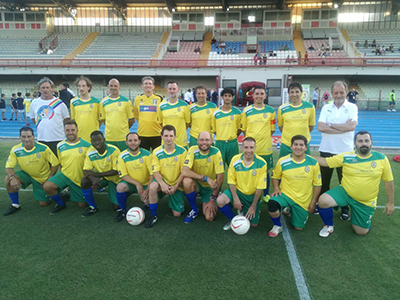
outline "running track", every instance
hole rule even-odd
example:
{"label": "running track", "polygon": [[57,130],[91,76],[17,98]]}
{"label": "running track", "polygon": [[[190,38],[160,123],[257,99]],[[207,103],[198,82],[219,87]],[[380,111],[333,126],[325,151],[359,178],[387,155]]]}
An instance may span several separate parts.
{"label": "running track", "polygon": [[[375,147],[384,147],[400,149],[400,112],[372,111],[359,111],[359,123],[355,131],[366,130],[371,133]],[[26,124],[25,122],[15,121],[0,121],[0,138],[17,138],[19,135],[19,129]],[[321,139],[321,135],[318,131],[316,126],[312,133],[311,144],[313,146],[319,146]],[[137,131],[137,122],[132,126],[131,131]],[[278,128],[273,136],[279,137],[281,134]],[[8,120],[10,117],[10,111],[8,107],[6,114]],[[318,108],[317,113],[317,121],[318,119],[320,110]],[[31,123],[31,127],[36,131],[35,127]],[[100,130],[104,131],[104,126],[103,124]],[[274,139],[276,142],[278,139]]]}

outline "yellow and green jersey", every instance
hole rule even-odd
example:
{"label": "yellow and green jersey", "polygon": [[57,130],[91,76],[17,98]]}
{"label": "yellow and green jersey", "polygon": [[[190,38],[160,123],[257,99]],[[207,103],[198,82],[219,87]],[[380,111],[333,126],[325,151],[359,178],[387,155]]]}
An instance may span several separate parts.
{"label": "yellow and green jersey", "polygon": [[[118,171],[117,164],[118,157],[121,151],[116,147],[112,145],[106,144],[106,150],[102,155],[92,146],[88,149],[84,163],[83,170],[94,171],[98,173],[101,173],[113,170]],[[117,174],[112,176],[105,176],[104,178],[117,184],[121,180]]]}
{"label": "yellow and green jersey", "polygon": [[109,97],[105,97],[100,103],[100,120],[105,120],[105,137],[107,141],[126,141],[126,136],[129,132],[129,124],[128,120],[134,118],[133,107],[131,101],[127,98],[123,96],[119,96],[118,98],[114,99]]}
{"label": "yellow and green jersey", "polygon": [[212,117],[218,106],[211,102],[207,101],[205,105],[201,106],[196,103],[190,105],[191,120],[191,124],[190,135],[195,138],[198,139],[199,134],[204,131],[211,132],[211,123]]}
{"label": "yellow and green jersey", "polygon": [[23,104],[25,108],[25,110],[27,114],[30,113],[30,107],[33,99],[25,98],[23,102]]}
{"label": "yellow and green jersey", "polygon": [[186,124],[190,124],[190,111],[188,105],[185,101],[179,100],[172,104],[168,101],[165,101],[160,104],[160,109],[158,115],[158,121],[162,126],[169,125],[173,125],[176,130],[176,138],[175,142],[179,145],[185,147],[187,146],[187,129]]}
{"label": "yellow and green jersey", "polygon": [[57,152],[61,167],[61,172],[72,181],[79,186],[81,186],[81,181],[84,176],[83,172],[83,168],[86,156],[87,150],[91,147],[90,143],[82,139],[80,139],[77,143],[73,144],[68,143],[67,140],[61,141],[57,146]]}
{"label": "yellow and green jersey", "polygon": [[91,141],[90,134],[94,131],[99,130],[100,103],[100,100],[94,97],[87,100],[83,100],[78,97],[74,97],[71,101],[70,105],[71,119],[75,120],[78,125],[78,136],[83,139],[87,141]]}
{"label": "yellow and green jersey", "polygon": [[134,101],[134,116],[138,124],[138,132],[139,136],[145,137],[149,137],[160,136],[161,128],[160,124],[158,122],[157,118],[159,106],[163,100],[163,96],[156,94],[154,94],[149,97],[148,98],[145,94],[141,94],[136,97]]}
{"label": "yellow and green jersey", "polygon": [[228,171],[228,179],[227,183],[230,184],[235,185],[240,192],[246,195],[254,195],[257,189],[266,189],[267,173],[267,166],[265,160],[258,155],[254,155],[254,160],[249,166],[245,166],[243,159],[243,154],[238,154],[233,157],[231,161]]}
{"label": "yellow and green jersey", "polygon": [[212,132],[216,134],[216,140],[227,141],[237,139],[237,132],[240,127],[241,112],[237,107],[233,107],[227,112],[220,110],[222,109],[217,109],[214,114],[212,118],[211,128]]}
{"label": "yellow and green jersey", "polygon": [[175,149],[172,153],[168,154],[165,150],[163,145],[157,148],[153,151],[152,166],[152,172],[159,172],[166,184],[172,186],[176,184],[181,173],[183,165],[187,155],[186,149],[176,144],[175,145]]}
{"label": "yellow and green jersey", "polygon": [[297,162],[292,158],[292,153],[279,159],[272,174],[273,179],[281,180],[280,187],[281,192],[283,193],[296,203],[300,205],[303,209],[308,210],[308,207],[312,199],[314,186],[322,186],[321,179],[320,168],[316,159],[306,154],[304,160]]}
{"label": "yellow and green jersey", "polygon": [[309,126],[315,126],[315,109],[312,103],[302,101],[301,105],[296,107],[289,103],[284,104],[279,107],[278,112],[278,126],[283,128],[281,143],[282,143],[290,147],[291,145],[291,138],[296,135],[304,135],[307,139],[308,143],[310,143],[311,137],[310,133]]}
{"label": "yellow and green jersey", "polygon": [[341,185],[346,191],[350,197],[363,204],[372,207],[376,207],[377,203],[377,198],[381,179],[386,182],[393,181],[393,176],[389,161],[384,154],[373,151],[371,153],[368,157],[364,158],[358,156],[356,152],[353,151],[340,154],[326,159],[327,164],[330,168],[343,167],[343,177],[341,183]]}
{"label": "yellow and green jersey", "polygon": [[266,105],[262,108],[257,108],[253,105],[245,108],[241,116],[241,122],[240,126],[242,131],[246,132],[246,137],[253,137],[256,141],[256,148],[255,153],[259,155],[267,155],[272,154],[272,141],[271,132],[275,131],[276,125],[276,114],[273,108]]}
{"label": "yellow and green jersey", "polygon": [[45,182],[48,178],[50,174],[50,165],[54,167],[60,164],[57,158],[47,145],[45,145],[35,141],[34,147],[30,150],[26,150],[22,143],[15,146],[11,149],[9,156],[6,163],[6,168],[14,168],[18,163],[22,170],[38,182],[41,183]]}
{"label": "yellow and green jersey", "polygon": [[[200,175],[204,175],[214,180],[216,179],[216,174],[224,174],[224,165],[221,154],[220,150],[217,148],[212,146],[206,154],[201,153],[198,146],[193,146],[189,148],[189,149],[184,165],[189,168],[196,173]],[[210,187],[207,182],[200,182],[198,183],[204,187]]]}
{"label": "yellow and green jersey", "polygon": [[122,178],[127,175],[129,176],[143,185],[149,185],[150,176],[153,176],[152,169],[152,156],[150,152],[145,149],[141,148],[136,156],[129,152],[129,150],[126,150],[121,153],[118,159],[118,170],[120,178]]}

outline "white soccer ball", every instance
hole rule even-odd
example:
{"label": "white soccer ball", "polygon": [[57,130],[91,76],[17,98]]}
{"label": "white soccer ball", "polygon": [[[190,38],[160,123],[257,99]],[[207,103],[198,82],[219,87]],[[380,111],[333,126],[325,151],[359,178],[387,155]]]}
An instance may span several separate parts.
{"label": "white soccer ball", "polygon": [[145,215],[143,210],[139,207],[133,207],[127,212],[126,217],[127,222],[131,225],[136,226],[140,224],[144,221]]}
{"label": "white soccer ball", "polygon": [[243,235],[247,233],[249,231],[250,227],[250,221],[244,216],[237,215],[239,216],[234,217],[231,222],[231,227],[232,231],[239,235]]}

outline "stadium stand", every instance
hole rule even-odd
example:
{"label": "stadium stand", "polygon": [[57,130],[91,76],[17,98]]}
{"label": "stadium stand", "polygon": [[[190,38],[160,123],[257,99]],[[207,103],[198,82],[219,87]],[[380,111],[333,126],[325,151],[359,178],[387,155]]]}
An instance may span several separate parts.
{"label": "stadium stand", "polygon": [[[398,57],[400,54],[399,48],[400,46],[400,29],[383,29],[381,30],[347,30],[349,36],[352,42],[357,43],[358,41],[360,45],[357,49],[363,56],[365,52],[367,56],[371,56],[375,57],[375,49],[371,47],[371,44],[374,39],[376,40],[376,44],[381,46],[385,46],[386,50],[385,56],[391,57],[392,56]],[[394,53],[389,51],[389,47],[392,43],[394,47]],[[368,48],[364,49],[364,43],[366,39],[368,42]]]}
{"label": "stadium stand", "polygon": [[144,33],[140,34],[132,33],[101,33],[95,39],[82,54],[77,55],[77,59],[126,59],[149,60],[157,49],[157,44],[161,42],[162,33]]}
{"label": "stadium stand", "polygon": [[[319,49],[321,49],[323,43],[325,47],[329,44],[329,40],[305,40],[303,41],[305,50],[308,52],[309,58],[318,58],[320,57],[320,53]],[[329,55],[325,57],[342,58],[346,58],[347,56],[344,50],[330,50],[326,52],[330,54]],[[313,46],[315,50],[313,51],[308,50],[309,46]]]}
{"label": "stadium stand", "polygon": [[[234,49],[236,52],[237,53],[243,53],[245,52],[245,48],[246,42],[244,41],[224,41],[226,45],[225,50],[225,52],[227,52],[229,48],[233,51]],[[212,44],[211,52],[217,52],[215,53],[221,52],[221,49],[219,47],[219,43],[218,41],[214,44]]]}
{"label": "stadium stand", "polygon": [[288,40],[290,41],[281,40],[277,40],[279,41],[258,41],[259,45],[261,45],[260,51],[261,53],[265,53],[271,50],[276,51],[281,49],[281,47],[283,47],[287,46],[289,49],[289,51],[294,51],[295,49],[293,42],[294,41]]}
{"label": "stadium stand", "polygon": [[174,60],[178,59],[189,60],[198,60],[200,54],[199,52],[195,53],[194,51],[196,48],[200,48],[200,50],[201,50],[203,46],[203,42],[180,42],[180,47],[179,51],[175,52],[167,52],[165,56],[164,57],[165,60]]}

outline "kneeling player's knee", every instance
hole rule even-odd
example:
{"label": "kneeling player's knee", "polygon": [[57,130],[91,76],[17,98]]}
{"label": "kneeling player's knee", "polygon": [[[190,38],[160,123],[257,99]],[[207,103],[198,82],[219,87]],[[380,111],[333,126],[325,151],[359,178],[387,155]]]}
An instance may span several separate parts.
{"label": "kneeling player's knee", "polygon": [[54,184],[52,182],[46,181],[43,185],[43,190],[48,194],[49,194],[53,193],[56,189],[54,188]]}
{"label": "kneeling player's knee", "polygon": [[127,192],[128,188],[126,184],[124,183],[119,183],[116,188],[116,190],[118,193],[122,193]]}
{"label": "kneeling player's knee", "polygon": [[251,224],[251,227],[257,227],[259,225],[257,224]]}
{"label": "kneeling player's knee", "polygon": [[353,225],[353,229],[356,234],[362,236],[366,235],[369,231],[370,229],[363,228]]}
{"label": "kneeling player's knee", "polygon": [[158,191],[159,185],[157,182],[153,182],[151,183],[149,189],[150,187],[150,191]]}
{"label": "kneeling player's knee", "polygon": [[189,189],[192,189],[193,187],[193,183],[194,183],[193,179],[189,178],[184,178],[183,181],[183,186],[185,190],[185,191]]}
{"label": "kneeling player's knee", "polygon": [[294,227],[296,230],[301,231],[305,228]]}
{"label": "kneeling player's knee", "polygon": [[84,177],[83,179],[82,177],[81,184],[81,188],[83,189],[87,189],[91,187],[92,185],[92,183],[90,179],[86,177]]}
{"label": "kneeling player's knee", "polygon": [[84,202],[78,202],[78,207],[81,208],[86,208],[84,207],[88,206],[88,204]]}
{"label": "kneeling player's knee", "polygon": [[269,200],[268,203],[268,211],[271,213],[279,212],[281,210],[281,206],[280,205],[277,201],[273,200]]}
{"label": "kneeling player's knee", "polygon": [[321,195],[318,200],[318,206],[322,208],[327,208],[331,207],[330,202],[331,197],[327,194],[325,193]]}
{"label": "kneeling player's knee", "polygon": [[180,217],[181,215],[181,213],[176,211],[172,210],[173,216],[176,217]]}

